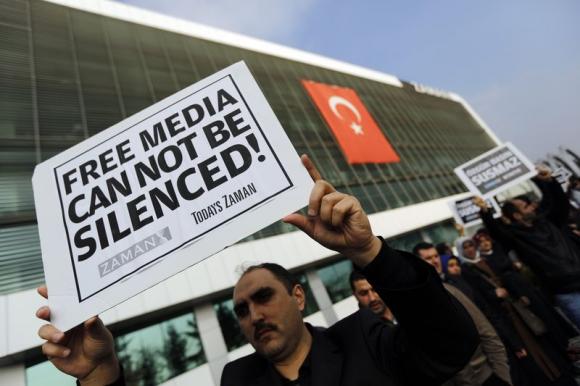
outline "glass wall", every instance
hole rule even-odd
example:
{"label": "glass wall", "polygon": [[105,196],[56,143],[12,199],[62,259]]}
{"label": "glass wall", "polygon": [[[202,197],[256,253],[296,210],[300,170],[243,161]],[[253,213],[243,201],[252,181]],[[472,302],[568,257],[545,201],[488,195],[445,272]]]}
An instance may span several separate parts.
{"label": "glass wall", "polygon": [[344,260],[344,259],[325,266],[317,270],[317,272],[325,287],[331,299],[332,303],[336,303],[352,295],[352,293],[349,282],[349,276],[352,270],[352,263],[348,260]]}
{"label": "glass wall", "polygon": [[26,386],[44,386],[48,385],[71,386],[76,386],[76,379],[59,371],[48,361],[44,361],[26,368]]}
{"label": "glass wall", "polygon": [[127,386],[143,386],[156,385],[205,363],[206,361],[197,326],[193,313],[188,313],[183,315],[125,334],[116,337],[115,341],[119,359],[124,369]]}
{"label": "glass wall", "polygon": [[[176,376],[206,363],[206,358],[201,342],[195,318],[193,313],[189,313],[170,318],[161,322],[116,336],[115,341],[118,358],[123,367],[127,386],[154,386],[164,382]],[[61,373],[48,361],[26,367],[27,386],[66,385],[75,385],[74,379]]]}

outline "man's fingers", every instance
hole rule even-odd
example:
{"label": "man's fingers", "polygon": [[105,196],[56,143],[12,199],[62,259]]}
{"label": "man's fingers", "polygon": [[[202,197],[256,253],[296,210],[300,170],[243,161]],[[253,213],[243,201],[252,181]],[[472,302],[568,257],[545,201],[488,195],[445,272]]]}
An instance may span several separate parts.
{"label": "man's fingers", "polygon": [[70,353],[70,349],[64,346],[49,342],[45,342],[42,346],[42,351],[45,355],[49,357],[66,358]]}
{"label": "man's fingers", "polygon": [[357,200],[352,197],[347,196],[334,205],[332,211],[332,216],[331,223],[333,227],[340,227],[344,222],[346,215],[352,212],[353,208],[355,208],[358,204]]}
{"label": "man's fingers", "polygon": [[94,316],[84,322],[84,327],[87,331],[90,336],[96,339],[103,339],[107,337],[108,331],[104,325],[102,321],[98,316]]}
{"label": "man's fingers", "polygon": [[304,166],[313,180],[315,182],[322,179],[321,173],[318,170],[310,158],[305,154],[301,155],[301,160]]}
{"label": "man's fingers", "polygon": [[294,213],[287,216],[282,219],[283,222],[291,224],[295,226],[310,236],[312,235],[313,227],[312,221],[306,217],[298,213]]}
{"label": "man's fingers", "polygon": [[50,311],[49,307],[45,306],[42,306],[37,310],[36,315],[39,318],[48,321],[50,320]]}
{"label": "man's fingers", "polygon": [[46,324],[41,327],[40,328],[38,332],[39,337],[46,340],[51,342],[58,343],[64,338],[65,334],[52,325],[50,324]]}
{"label": "man's fingers", "polygon": [[332,222],[333,209],[336,204],[341,200],[345,199],[346,195],[342,193],[338,192],[333,192],[323,196],[321,200],[321,205],[319,211],[319,216],[322,221],[329,224]]}
{"label": "man's fingers", "polygon": [[38,286],[37,291],[40,295],[46,299],[48,298],[48,293],[46,285],[43,285],[39,287]]}
{"label": "man's fingers", "polygon": [[309,216],[317,216],[320,210],[321,202],[324,196],[335,191],[334,187],[331,184],[324,180],[318,180],[315,184],[312,190],[309,198],[308,213]]}

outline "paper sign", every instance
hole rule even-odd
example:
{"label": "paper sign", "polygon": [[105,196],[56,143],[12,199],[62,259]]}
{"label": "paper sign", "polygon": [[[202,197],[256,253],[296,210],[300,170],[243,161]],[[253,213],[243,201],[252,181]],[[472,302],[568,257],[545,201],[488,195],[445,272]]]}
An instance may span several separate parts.
{"label": "paper sign", "polygon": [[536,175],[535,166],[520,152],[511,143],[507,143],[491,150],[454,169],[455,172],[469,190],[473,194],[487,198],[491,197],[499,192],[530,178]]}
{"label": "paper sign", "polygon": [[564,167],[560,167],[552,171],[552,177],[558,181],[564,191],[567,191],[568,186],[570,177],[574,174],[571,171]]}
{"label": "paper sign", "polygon": [[245,64],[240,62],[188,87],[37,166],[33,178],[33,184],[45,274],[48,287],[52,321],[59,329],[66,330],[202,260],[307,204],[312,182],[293,147]]}
{"label": "paper sign", "polygon": [[[474,196],[470,196],[463,199],[450,201],[449,206],[453,214],[455,221],[460,224],[467,227],[468,226],[478,225],[482,223],[479,207],[473,203]],[[495,199],[487,199],[486,201],[495,219],[496,218],[501,216],[501,211]]]}

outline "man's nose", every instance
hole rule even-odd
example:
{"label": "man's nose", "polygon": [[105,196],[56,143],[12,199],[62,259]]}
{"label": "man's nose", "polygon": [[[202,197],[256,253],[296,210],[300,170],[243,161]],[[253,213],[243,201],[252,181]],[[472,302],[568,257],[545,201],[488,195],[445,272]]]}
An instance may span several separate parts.
{"label": "man's nose", "polygon": [[250,319],[253,323],[264,319],[264,317],[263,312],[262,312],[260,307],[256,307],[256,305],[250,304],[249,309],[249,313]]}
{"label": "man's nose", "polygon": [[369,297],[370,301],[374,301],[378,299],[378,295],[375,291],[371,290],[370,292],[369,290]]}

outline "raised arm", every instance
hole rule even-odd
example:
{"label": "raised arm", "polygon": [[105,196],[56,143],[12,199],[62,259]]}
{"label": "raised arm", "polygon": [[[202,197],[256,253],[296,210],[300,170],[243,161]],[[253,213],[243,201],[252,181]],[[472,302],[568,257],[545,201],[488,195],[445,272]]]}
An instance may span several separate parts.
{"label": "raised arm", "polygon": [[375,342],[369,346],[386,370],[409,385],[425,385],[440,384],[465,366],[477,345],[477,332],[465,309],[444,290],[440,278],[431,266],[411,254],[394,250],[373,234],[367,215],[356,198],[336,191],[332,185],[322,179],[319,173],[307,157],[303,156],[302,161],[316,183],[310,198],[307,217],[296,213],[288,216],[283,220],[295,225],[320,244],[344,255],[363,271],[372,285],[393,311],[399,323],[398,338],[393,340],[391,333],[382,333],[380,329],[369,332]]}
{"label": "raised arm", "polygon": [[501,243],[503,247],[508,250],[513,248],[513,239],[510,234],[505,225],[499,220],[494,218],[491,211],[486,202],[483,198],[479,197],[475,197],[473,200],[474,204],[480,208],[480,215],[483,223],[493,239]]}
{"label": "raised arm", "polygon": [[542,198],[539,209],[541,213],[544,213],[551,222],[558,226],[566,225],[570,209],[570,204],[568,198],[559,183],[552,177],[551,172],[548,168],[538,167],[538,175],[533,180],[534,182],[542,192]]}

